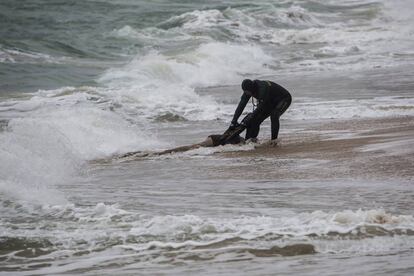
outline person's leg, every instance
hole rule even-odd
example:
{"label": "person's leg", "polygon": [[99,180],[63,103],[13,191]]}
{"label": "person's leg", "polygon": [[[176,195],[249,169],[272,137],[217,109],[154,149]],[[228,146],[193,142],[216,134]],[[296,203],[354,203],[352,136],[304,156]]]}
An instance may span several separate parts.
{"label": "person's leg", "polygon": [[291,97],[287,97],[277,104],[271,115],[271,139],[274,140],[278,138],[278,135],[280,127],[280,116],[287,110],[291,103]]}
{"label": "person's leg", "polygon": [[254,124],[253,126],[253,124],[251,125],[247,128],[245,138],[246,140],[251,138],[255,138],[257,137],[260,130],[260,124]]}
{"label": "person's leg", "polygon": [[291,96],[289,95],[288,97],[283,100],[281,105],[280,108],[280,116],[288,109],[291,104],[292,100]]}
{"label": "person's leg", "polygon": [[278,135],[280,127],[280,121],[279,123],[280,114],[278,110],[274,110],[276,111],[272,112],[271,119],[271,140],[274,140],[278,138]]}
{"label": "person's leg", "polygon": [[250,122],[248,127],[247,127],[245,139],[256,138],[258,135],[260,130],[260,126],[263,121],[268,117],[270,116],[270,112],[265,111],[261,113],[256,115]]}

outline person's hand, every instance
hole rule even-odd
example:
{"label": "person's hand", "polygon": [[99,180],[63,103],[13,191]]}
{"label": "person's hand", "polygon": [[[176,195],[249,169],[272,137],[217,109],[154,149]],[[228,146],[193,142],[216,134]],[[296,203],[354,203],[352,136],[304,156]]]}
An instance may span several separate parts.
{"label": "person's hand", "polygon": [[241,125],[236,121],[237,122],[231,122],[230,127],[229,125],[229,130],[233,130],[237,128],[237,127]]}
{"label": "person's hand", "polygon": [[248,113],[244,118],[240,124],[241,126],[246,127],[247,127],[253,117],[253,113]]}

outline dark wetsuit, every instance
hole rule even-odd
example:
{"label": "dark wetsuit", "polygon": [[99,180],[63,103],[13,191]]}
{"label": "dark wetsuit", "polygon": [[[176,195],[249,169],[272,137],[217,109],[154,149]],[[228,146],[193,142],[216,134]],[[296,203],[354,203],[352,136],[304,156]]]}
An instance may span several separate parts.
{"label": "dark wetsuit", "polygon": [[[258,137],[260,125],[269,115],[271,119],[271,134],[272,140],[277,138],[278,136],[280,124],[279,123],[279,118],[287,109],[290,105],[292,100],[290,93],[283,87],[273,82],[269,81],[254,80],[258,91],[252,96],[258,100],[258,106],[253,112],[250,118],[246,123],[247,127],[246,135],[246,139]],[[236,109],[232,122],[235,123],[237,121],[251,97],[244,92]]]}

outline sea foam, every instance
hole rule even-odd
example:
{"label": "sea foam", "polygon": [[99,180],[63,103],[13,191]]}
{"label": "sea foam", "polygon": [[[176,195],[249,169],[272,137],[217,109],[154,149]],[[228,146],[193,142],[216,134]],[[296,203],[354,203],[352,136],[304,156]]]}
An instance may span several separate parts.
{"label": "sea foam", "polygon": [[[382,209],[362,210],[346,210],[334,212],[320,211],[293,213],[277,216],[243,216],[227,218],[196,216],[198,215],[171,215],[149,216],[133,211],[124,210],[118,205],[99,203],[93,206],[77,206],[73,204],[51,205],[47,204],[36,208],[25,202],[22,206],[10,204],[1,208],[10,213],[17,212],[12,208],[17,208],[20,216],[26,212],[30,216],[35,216],[43,219],[38,221],[38,228],[29,230],[21,228],[12,229],[6,225],[0,226],[3,236],[10,238],[23,236],[49,240],[55,246],[54,250],[69,250],[73,252],[86,248],[90,250],[109,249],[113,246],[140,251],[167,248],[179,249],[185,247],[190,247],[216,245],[224,248],[233,245],[247,245],[253,242],[256,247],[262,245],[285,246],[290,244],[305,243],[313,244],[319,253],[353,253],[363,249],[365,253],[385,253],[400,248],[405,241],[408,248],[414,244],[414,218],[410,215],[401,215],[389,213]],[[41,230],[46,227],[50,230],[46,232]],[[227,243],[222,241],[234,241]]]}
{"label": "sea foam", "polygon": [[162,114],[168,112],[179,115],[190,120],[208,120],[215,119],[224,113],[225,107],[208,96],[200,96],[195,92],[195,88],[221,85],[238,84],[245,75],[253,71],[265,73],[271,71],[265,68],[268,57],[260,47],[236,45],[225,43],[207,43],[193,50],[182,54],[172,56],[152,51],[143,56],[138,56],[129,63],[123,67],[109,70],[100,78],[101,82],[112,89],[112,93],[125,100],[132,99],[142,112],[146,112],[147,117],[155,116],[157,112]]}
{"label": "sea foam", "polygon": [[[73,183],[87,160],[113,155],[118,153],[142,149],[155,148],[162,146],[162,142],[158,140],[147,132],[144,123],[139,125],[129,121],[122,113],[113,112],[111,100],[103,100],[94,90],[86,89],[63,88],[53,91],[41,91],[29,100],[17,100],[2,104],[2,108],[7,109],[9,114],[16,114],[7,119],[7,125],[4,130],[0,132],[0,177],[2,181],[2,191],[14,197],[40,201],[55,197],[46,197],[38,195],[49,189],[53,191],[55,186],[69,182]],[[31,196],[35,193],[39,196]]]}

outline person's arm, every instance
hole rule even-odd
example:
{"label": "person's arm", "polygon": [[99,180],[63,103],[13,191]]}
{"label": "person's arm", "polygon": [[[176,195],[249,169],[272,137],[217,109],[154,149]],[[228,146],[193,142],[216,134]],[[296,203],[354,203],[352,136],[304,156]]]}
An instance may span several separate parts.
{"label": "person's arm", "polygon": [[231,122],[233,124],[237,124],[237,122],[239,118],[247,104],[251,96],[250,96],[245,93],[242,94],[241,99],[235,111],[233,118]]}
{"label": "person's arm", "polygon": [[270,105],[266,102],[261,102],[253,112],[248,114],[245,116],[240,124],[241,125],[245,127],[248,127],[253,119],[254,119],[267,109],[269,109],[268,105]]}
{"label": "person's arm", "polygon": [[253,117],[256,116],[261,113],[265,110],[269,109],[271,105],[270,101],[267,99],[263,101],[258,104],[256,108],[253,112],[251,116]]}
{"label": "person's arm", "polygon": [[242,125],[246,126],[247,127],[251,121],[264,111],[267,110],[271,109],[271,96],[269,92],[267,90],[267,86],[259,86],[260,88],[259,87],[260,90],[258,94],[263,96],[261,100],[255,110],[243,119]]}

